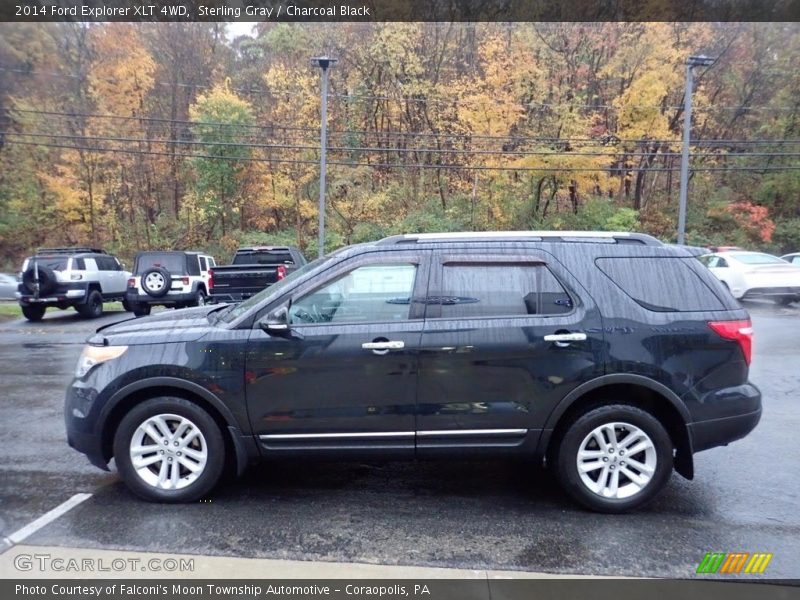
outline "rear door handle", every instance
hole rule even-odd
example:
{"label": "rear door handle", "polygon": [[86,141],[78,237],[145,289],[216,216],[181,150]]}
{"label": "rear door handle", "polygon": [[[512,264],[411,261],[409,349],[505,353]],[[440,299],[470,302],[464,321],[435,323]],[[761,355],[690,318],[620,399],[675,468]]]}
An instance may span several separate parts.
{"label": "rear door handle", "polygon": [[561,333],[558,333],[546,335],[543,338],[545,342],[552,342],[555,346],[563,348],[568,347],[573,342],[585,341],[587,337],[586,333],[574,332],[565,332]]}
{"label": "rear door handle", "polygon": [[380,342],[368,342],[362,344],[362,348],[375,351],[381,351],[398,350],[404,348],[404,341],[382,341]]}

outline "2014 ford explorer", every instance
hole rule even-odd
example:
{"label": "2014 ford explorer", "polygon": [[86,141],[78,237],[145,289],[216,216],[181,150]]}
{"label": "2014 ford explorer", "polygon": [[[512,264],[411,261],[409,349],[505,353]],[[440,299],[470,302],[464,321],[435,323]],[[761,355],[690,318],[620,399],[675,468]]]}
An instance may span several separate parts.
{"label": "2014 ford explorer", "polygon": [[439,456],[520,456],[546,462],[575,501],[597,511],[622,512],[649,502],[666,483],[674,469],[686,478],[693,478],[693,453],[741,439],[757,425],[761,414],[760,390],[748,382],[752,329],[748,314],[688,249],[664,245],[650,236],[623,233],[509,232],[504,233],[404,235],[346,248],[306,265],[240,305],[205,306],[102,327],[88,342],[66,395],[68,442],[103,469],[113,456],[122,479],[139,497],[162,502],[192,501],[209,493],[227,468],[241,473],[252,460],[305,456],[421,458]]}

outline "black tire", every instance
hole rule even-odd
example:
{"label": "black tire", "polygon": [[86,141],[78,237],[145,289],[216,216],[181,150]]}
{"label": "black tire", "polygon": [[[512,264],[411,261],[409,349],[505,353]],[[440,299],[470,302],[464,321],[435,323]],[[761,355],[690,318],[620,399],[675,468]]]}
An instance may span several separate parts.
{"label": "black tire", "polygon": [[143,317],[149,315],[151,311],[151,305],[149,304],[137,303],[132,306],[132,311],[135,317]]}
{"label": "black tire", "polygon": [[42,320],[44,315],[46,311],[46,306],[37,304],[33,305],[21,306],[22,313],[27,320],[33,322],[38,322]]}
{"label": "black tire", "polygon": [[123,309],[127,312],[133,312],[134,309],[132,304],[126,299],[122,299],[122,305]]}
{"label": "black tire", "polygon": [[84,304],[76,305],[77,312],[82,316],[86,318],[97,318],[103,315],[103,299],[101,293],[96,290],[91,290]]}
{"label": "black tire", "polygon": [[143,291],[152,297],[157,298],[163,297],[169,292],[171,285],[171,274],[167,269],[160,267],[153,267],[144,271],[140,278],[140,284]]}
{"label": "black tire", "polygon": [[[115,460],[119,474],[128,487],[138,496],[148,501],[168,503],[191,502],[199,499],[208,494],[219,481],[225,464],[225,445],[220,427],[206,411],[192,402],[179,397],[157,397],[143,402],[133,407],[123,418],[115,434],[113,447]],[[139,427],[150,418],[158,415],[173,415],[187,419],[201,432],[203,438],[194,438],[200,453],[204,448],[207,456],[205,465],[197,478],[184,487],[176,489],[164,489],[148,482],[138,474],[130,455],[130,445]],[[145,470],[153,474],[144,473],[149,477],[158,477],[156,471],[160,471],[160,460],[159,467],[152,465]],[[179,482],[191,476],[190,471],[178,465],[181,470]],[[174,465],[179,463],[176,455]],[[172,453],[176,454],[179,450],[173,449]],[[151,437],[144,438],[153,442]],[[173,448],[170,443],[166,447]]]}
{"label": "black tire", "polygon": [[[57,283],[57,279],[54,270],[40,264],[38,268],[39,284],[39,296],[45,296],[54,290]],[[32,265],[22,274],[22,281],[24,289],[34,295],[36,287],[35,284],[36,270]]]}
{"label": "black tire", "polygon": [[207,297],[202,289],[198,289],[195,295],[195,299],[188,306],[195,307],[204,306],[207,302]]}
{"label": "black tire", "polygon": [[778,298],[777,297],[776,301],[779,305],[784,306],[788,306],[792,304],[794,302],[798,299],[794,296],[783,296]]}
{"label": "black tire", "polygon": [[[597,407],[581,415],[571,423],[558,443],[555,453],[556,476],[564,489],[577,502],[594,511],[606,513],[620,513],[641,507],[653,499],[668,481],[673,469],[673,445],[668,433],[661,423],[650,413],[629,405],[616,404]],[[631,425],[647,435],[652,442],[656,464],[651,479],[638,491],[625,498],[605,497],[590,489],[583,481],[578,468],[578,453],[583,443],[596,428],[610,423]],[[624,474],[630,466],[620,469],[620,464],[632,457],[618,456],[619,448],[616,457],[612,455],[610,463],[603,457],[610,470],[616,463],[618,481],[621,485],[636,486]],[[611,478],[614,474],[603,466],[594,483],[598,483],[603,472],[608,472]],[[636,456],[641,461],[642,454],[637,452]],[[621,435],[628,435],[620,429]],[[625,436],[618,441],[625,442]]]}

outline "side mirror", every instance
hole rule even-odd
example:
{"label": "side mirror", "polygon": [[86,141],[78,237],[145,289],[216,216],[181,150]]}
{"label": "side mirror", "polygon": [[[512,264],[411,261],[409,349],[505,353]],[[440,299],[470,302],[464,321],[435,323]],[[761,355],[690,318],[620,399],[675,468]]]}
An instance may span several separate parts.
{"label": "side mirror", "polygon": [[285,306],[275,310],[259,321],[258,325],[266,334],[276,337],[286,337],[284,338],[294,337],[289,322],[289,315],[288,308]]}

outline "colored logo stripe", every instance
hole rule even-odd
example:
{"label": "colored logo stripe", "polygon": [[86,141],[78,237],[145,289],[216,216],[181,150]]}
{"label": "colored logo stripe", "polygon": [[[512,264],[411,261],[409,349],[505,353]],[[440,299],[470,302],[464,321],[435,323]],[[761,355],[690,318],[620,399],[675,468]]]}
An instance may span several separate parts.
{"label": "colored logo stripe", "polygon": [[743,572],[747,574],[762,574],[766,569],[773,556],[773,553],[753,553],[735,552],[733,553],[706,553],[704,557],[698,566],[696,572],[703,574],[738,574]]}

